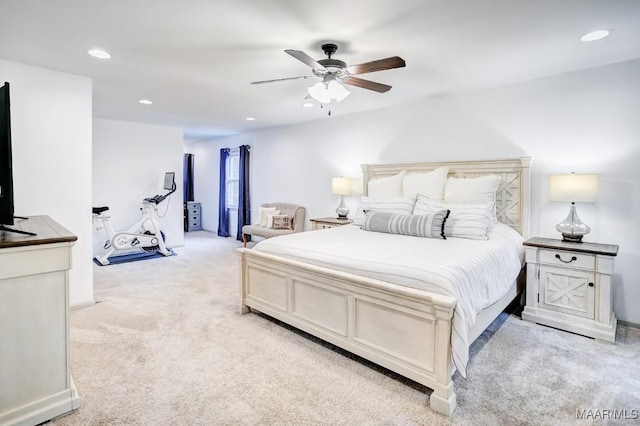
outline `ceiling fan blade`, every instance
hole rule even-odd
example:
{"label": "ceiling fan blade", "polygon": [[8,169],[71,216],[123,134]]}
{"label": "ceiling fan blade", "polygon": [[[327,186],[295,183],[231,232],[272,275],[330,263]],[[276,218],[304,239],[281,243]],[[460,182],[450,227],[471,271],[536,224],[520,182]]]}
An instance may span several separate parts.
{"label": "ceiling fan blade", "polygon": [[304,79],[314,78],[314,76],[299,76],[297,77],[292,77],[286,78],[274,79],[258,81],[251,82],[250,84],[260,84],[276,82],[289,80]]}
{"label": "ceiling fan blade", "polygon": [[391,57],[372,61],[356,65],[348,66],[347,71],[352,75],[356,75],[361,74],[390,69],[405,67],[406,65],[405,61],[401,57],[395,56]]}
{"label": "ceiling fan blade", "polygon": [[285,52],[307,65],[317,72],[324,73],[328,72],[326,68],[315,60],[302,51],[287,49]]}
{"label": "ceiling fan blade", "polygon": [[389,91],[393,87],[388,85],[367,80],[356,77],[349,76],[342,79],[342,82],[345,84],[354,86],[382,93]]}

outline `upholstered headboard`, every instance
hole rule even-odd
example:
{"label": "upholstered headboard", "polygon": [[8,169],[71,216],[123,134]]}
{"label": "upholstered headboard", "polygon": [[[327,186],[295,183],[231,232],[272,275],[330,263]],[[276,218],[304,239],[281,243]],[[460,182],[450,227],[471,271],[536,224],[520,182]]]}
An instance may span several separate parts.
{"label": "upholstered headboard", "polygon": [[523,157],[515,159],[480,161],[393,164],[362,164],[363,178],[363,195],[367,195],[369,181],[376,178],[394,175],[404,170],[408,173],[427,172],[442,166],[449,166],[449,177],[464,177],[468,178],[491,174],[500,176],[500,181],[496,196],[496,215],[499,221],[510,226],[525,237],[529,237],[530,215],[530,175],[531,157]]}

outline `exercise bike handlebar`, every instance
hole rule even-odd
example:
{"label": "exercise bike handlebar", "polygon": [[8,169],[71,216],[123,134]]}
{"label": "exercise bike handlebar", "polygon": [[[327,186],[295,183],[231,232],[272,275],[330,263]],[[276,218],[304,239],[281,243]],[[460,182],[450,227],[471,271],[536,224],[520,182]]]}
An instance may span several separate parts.
{"label": "exercise bike handlebar", "polygon": [[144,198],[143,201],[155,204],[159,204],[176,191],[176,187],[175,183],[174,183],[171,190],[165,194],[159,195],[161,194],[158,194],[152,197]]}

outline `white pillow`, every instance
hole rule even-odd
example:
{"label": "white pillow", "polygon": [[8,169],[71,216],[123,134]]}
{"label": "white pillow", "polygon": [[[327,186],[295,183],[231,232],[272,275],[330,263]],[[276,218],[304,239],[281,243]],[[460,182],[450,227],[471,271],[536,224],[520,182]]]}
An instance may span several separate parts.
{"label": "white pillow", "polygon": [[412,214],[416,200],[416,197],[404,197],[382,198],[362,196],[354,218],[353,225],[363,226],[366,216],[365,211],[378,211],[402,214]]}
{"label": "white pillow", "polygon": [[266,226],[267,222],[268,214],[275,214],[273,213],[276,209],[276,207],[259,207],[258,210],[258,222],[254,225],[259,226]]}
{"label": "white pillow", "polygon": [[470,178],[458,178],[452,177],[448,178],[446,184],[444,192],[444,202],[449,203],[458,203],[473,204],[484,203],[494,205],[496,201],[496,193],[501,176],[493,175],[487,175],[485,176]]}
{"label": "white pillow", "polygon": [[368,182],[368,196],[373,197],[382,198],[399,197],[403,197],[402,188],[402,181],[407,171],[403,171],[395,175],[387,177],[373,179]]}
{"label": "white pillow", "polygon": [[266,227],[269,228],[273,228],[273,226],[274,216],[279,215],[280,215],[280,210],[273,210],[275,211],[271,211],[267,212],[267,216]]}
{"label": "white pillow", "polygon": [[413,214],[419,215],[433,213],[442,210],[450,209],[450,214],[446,220],[444,230],[445,238],[453,237],[480,240],[487,240],[488,229],[493,220],[493,209],[491,204],[459,204],[445,203],[418,195]]}
{"label": "white pillow", "polygon": [[449,167],[445,166],[441,166],[432,171],[424,173],[409,173],[404,176],[402,183],[403,196],[415,196],[418,194],[422,194],[430,198],[438,200],[443,200],[445,184],[446,184]]}

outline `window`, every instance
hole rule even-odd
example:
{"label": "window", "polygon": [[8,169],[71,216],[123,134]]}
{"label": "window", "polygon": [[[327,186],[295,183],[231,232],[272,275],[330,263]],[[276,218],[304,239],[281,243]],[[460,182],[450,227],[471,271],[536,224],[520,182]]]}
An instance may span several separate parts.
{"label": "window", "polygon": [[227,158],[226,171],[227,169],[226,184],[226,191],[225,196],[227,208],[238,208],[239,192],[239,149],[232,149]]}

